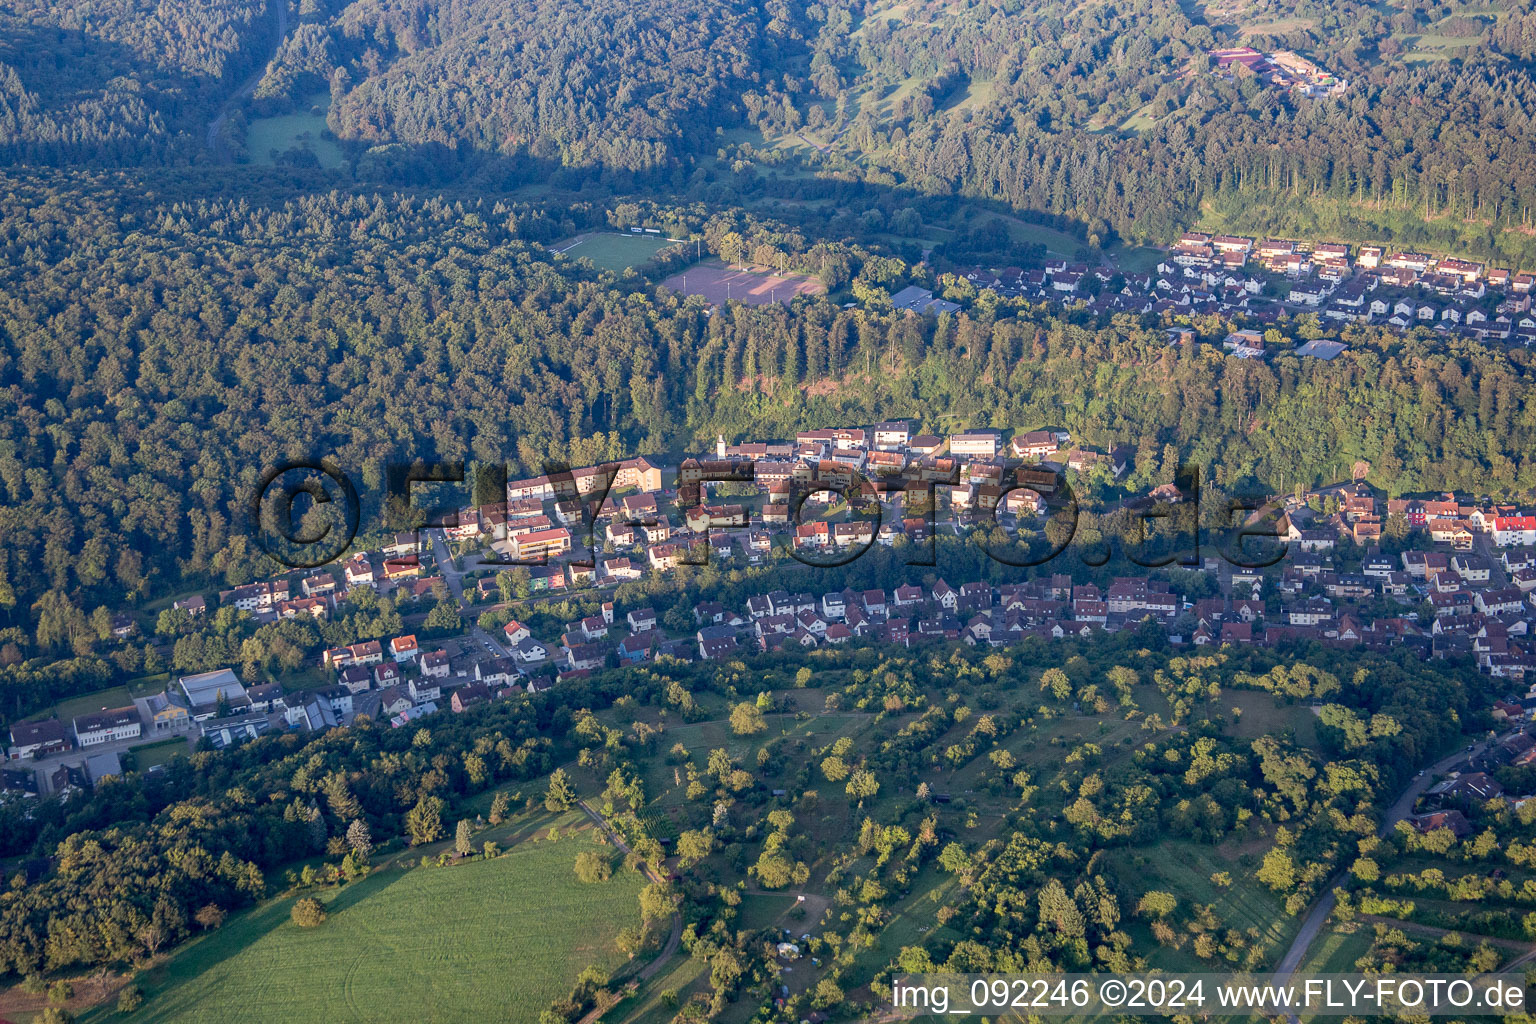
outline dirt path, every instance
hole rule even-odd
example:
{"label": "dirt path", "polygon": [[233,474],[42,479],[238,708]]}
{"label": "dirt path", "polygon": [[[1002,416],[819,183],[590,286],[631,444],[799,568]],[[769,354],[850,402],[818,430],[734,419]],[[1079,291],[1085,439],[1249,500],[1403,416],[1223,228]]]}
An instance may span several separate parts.
{"label": "dirt path", "polygon": [[1408,921],[1383,915],[1361,914],[1359,920],[1402,930],[1406,933],[1438,938],[1453,932],[1466,938],[1480,942],[1486,941],[1491,945],[1523,954],[1514,962],[1521,962],[1536,953],[1531,943],[1485,935],[1460,929],[1450,929]]}
{"label": "dirt path", "polygon": [[[130,980],[130,975],[114,971],[99,972],[68,978],[76,993],[63,1006],[74,1014],[79,1015],[112,999]],[[0,1019],[25,1017],[31,1014],[39,1014],[51,1004],[45,994],[27,994],[18,983],[7,990],[0,990]]]}
{"label": "dirt path", "polygon": [[[635,976],[635,981],[644,981],[654,976],[661,968],[680,949],[681,927],[681,915],[675,912],[672,917],[670,933],[660,952],[651,962],[640,969]],[[589,817],[610,839],[619,850],[626,854],[633,851],[606,819],[583,801],[578,801],[578,805]],[[642,865],[642,873],[653,882],[659,883],[665,880],[663,876],[655,872],[647,865]],[[581,1019],[580,1024],[588,1024],[601,1015],[602,1007],[592,1011]]]}

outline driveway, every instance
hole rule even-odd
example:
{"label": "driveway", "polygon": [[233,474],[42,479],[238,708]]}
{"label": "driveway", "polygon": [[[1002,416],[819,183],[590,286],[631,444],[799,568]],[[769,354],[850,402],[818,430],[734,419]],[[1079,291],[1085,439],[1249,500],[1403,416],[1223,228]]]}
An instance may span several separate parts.
{"label": "driveway", "polygon": [[446,541],[445,532],[441,529],[431,529],[426,531],[432,544],[437,571],[444,579],[451,593],[461,608],[467,607],[463,594],[463,572],[456,568]]}

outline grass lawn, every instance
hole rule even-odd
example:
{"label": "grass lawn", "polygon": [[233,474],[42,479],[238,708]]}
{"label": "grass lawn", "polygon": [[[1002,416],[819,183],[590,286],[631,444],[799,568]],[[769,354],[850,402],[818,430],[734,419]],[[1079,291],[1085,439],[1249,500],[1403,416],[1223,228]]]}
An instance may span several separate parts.
{"label": "grass lawn", "polygon": [[265,682],[281,682],[289,692],[307,692],[328,687],[334,684],[334,673],[313,664],[309,664],[297,670],[276,675],[269,671],[265,673]]}
{"label": "grass lawn", "polygon": [[122,684],[59,702],[50,709],[49,714],[56,715],[61,721],[68,722],[75,717],[99,711],[105,708],[117,708],[133,704],[133,696],[128,687]]}
{"label": "grass lawn", "polygon": [[129,748],[135,759],[134,770],[145,771],[154,766],[167,763],[174,757],[187,755],[190,749],[185,735]]}
{"label": "grass lawn", "polygon": [[1404,55],[1403,60],[1413,59],[1411,51],[1442,56],[1451,56],[1453,51],[1471,48],[1483,42],[1481,37],[1452,36],[1429,33],[1397,33],[1392,37],[1399,41],[1409,53]]}
{"label": "grass lawn", "polygon": [[[1307,704],[1277,704],[1274,696],[1266,692],[1254,690],[1224,689],[1221,696],[1220,711],[1228,717],[1228,729],[1233,735],[1246,739],[1253,739],[1263,735],[1278,735],[1288,730],[1294,731],[1296,744],[1305,747],[1313,747],[1317,744],[1316,717]],[[1234,721],[1231,708],[1242,708],[1242,715]]]}
{"label": "grass lawn", "polygon": [[173,680],[169,672],[138,677],[128,680],[125,685],[130,694],[134,697],[145,697],[158,693],[162,693]]}
{"label": "grass lawn", "polygon": [[800,925],[814,926],[816,922],[809,920],[781,923],[785,914],[797,905],[793,894],[764,892],[743,894],[739,910],[740,915],[735,924],[738,929],[751,930],[772,927],[785,927],[793,929]]}
{"label": "grass lawn", "polygon": [[671,966],[659,973],[628,1002],[617,1005],[604,1019],[622,1024],[669,1024],[677,1014],[677,1006],[662,997],[664,993],[675,992],[678,996],[676,1003],[684,1002],[694,991],[708,991],[709,967],[685,955],[671,959]]}
{"label": "grass lawn", "polygon": [[1131,248],[1112,250],[1111,257],[1118,268],[1125,273],[1151,273],[1166,256],[1161,250],[1145,247],[1137,246]]}
{"label": "grass lawn", "polygon": [[964,88],[955,90],[945,101],[943,109],[947,111],[970,109],[979,109],[991,103],[995,96],[995,84],[989,81],[984,82],[968,82]]}
{"label": "grass lawn", "polygon": [[1299,967],[1299,974],[1325,973],[1349,973],[1355,970],[1355,962],[1367,953],[1372,943],[1374,931],[1368,924],[1355,923],[1347,925],[1334,925],[1332,929],[1324,931],[1309,948]]}
{"label": "grass lawn", "polygon": [[604,232],[584,235],[556,244],[553,248],[573,259],[589,258],[599,269],[617,273],[646,263],[660,250],[674,244],[664,235],[636,235],[625,233]]}
{"label": "grass lawn", "polygon": [[131,705],[135,698],[163,692],[171,680],[169,672],[132,679],[125,683],[60,701],[45,712],[31,717],[35,719],[55,716],[67,723],[75,717],[99,711],[105,708],[116,708]]}
{"label": "grass lawn", "polygon": [[1072,257],[1081,249],[1086,248],[1086,241],[1071,235],[1046,226],[1026,222],[1010,217],[1005,217],[1010,237],[1017,242],[1042,245],[1053,255],[1064,257]]}
{"label": "grass lawn", "polygon": [[582,885],[571,870],[577,853],[594,845],[586,833],[519,845],[501,858],[446,868],[382,868],[360,883],[319,894],[329,911],[328,921],[313,930],[300,929],[288,917],[295,896],[279,898],[229,920],[221,929],[185,947],[142,979],[147,998],[139,1012],[124,1018],[102,1009],[86,1020],[165,1024],[217,1021],[221,1024],[292,1024],[392,1021],[442,1022],[491,1021],[532,1024],[553,999],[566,995],[579,972],[593,963],[611,972],[626,961],[612,944],[620,927],[637,922],[640,875],[621,869],[606,884]]}
{"label": "grass lawn", "polygon": [[323,136],[330,99],[329,92],[318,92],[300,104],[302,109],[292,114],[251,120],[247,130],[247,146],[252,164],[260,166],[274,166],[273,151],[280,153],[295,148],[312,150],[322,168],[340,167],[344,161],[343,151],[337,141]]}
{"label": "grass lawn", "polygon": [[1157,121],[1151,113],[1153,103],[1149,102],[1136,110],[1119,125],[1119,131],[1138,133],[1152,128]]}

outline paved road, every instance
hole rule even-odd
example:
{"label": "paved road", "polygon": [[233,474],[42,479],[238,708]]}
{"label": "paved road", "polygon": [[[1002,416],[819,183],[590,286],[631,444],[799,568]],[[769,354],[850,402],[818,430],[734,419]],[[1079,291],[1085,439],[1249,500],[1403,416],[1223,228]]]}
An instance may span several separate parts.
{"label": "paved road", "polygon": [[455,567],[446,539],[445,532],[441,529],[431,529],[426,531],[432,545],[437,571],[444,579],[450,591],[461,607],[466,607],[463,592],[462,571]]}
{"label": "paved road", "polygon": [[[264,63],[251,77],[247,79],[210,122],[207,131],[207,145],[209,149],[218,152],[217,138],[229,116],[243,101],[253,95],[266,70]],[[272,55],[274,60],[288,33],[288,23],[287,0],[275,0],[277,15],[276,29]]]}
{"label": "paved road", "polygon": [[1491,534],[1474,533],[1474,547],[1473,552],[1487,561],[1490,567],[1490,578],[1489,587],[1500,588],[1511,586],[1511,582],[1501,560],[1501,552],[1492,545]]}
{"label": "paved road", "polygon": [[477,625],[472,627],[470,634],[474,642],[482,648],[488,643],[497,657],[511,657],[512,653],[500,637],[495,636]]}
{"label": "paved road", "polygon": [[[1299,966],[1303,957],[1327,921],[1335,906],[1334,888],[1344,884],[1347,870],[1330,879],[1320,897],[1312,907],[1288,950],[1275,969],[1275,982],[1280,985],[1291,976]],[[1414,778],[1388,810],[1377,833],[1384,837],[1396,823],[1410,814],[1417,800],[1435,781],[1437,775],[1447,770],[1454,764],[1487,748],[1492,741],[1483,741],[1471,752],[1460,750],[1443,758]],[[1288,1015],[1290,1021],[1294,1024],[1299,1020],[1293,1015]]]}
{"label": "paved road", "polygon": [[469,607],[474,595],[467,601],[464,595],[463,578],[470,572],[487,568],[498,568],[498,563],[485,561],[482,553],[477,551],[466,555],[460,560],[462,567],[456,567],[444,531],[440,529],[425,530],[431,542],[437,570],[444,578],[451,592],[464,608]]}
{"label": "paved road", "polygon": [[1506,972],[1525,965],[1536,959],[1536,948],[1502,966],[1501,972]]}
{"label": "paved road", "polygon": [[343,724],[350,724],[360,715],[366,715],[377,720],[380,705],[382,701],[382,691],[374,689],[353,696],[353,711],[350,716],[346,716]]}
{"label": "paved road", "polygon": [[[443,576],[448,587],[462,609],[467,609],[469,605],[464,596],[463,577],[466,571],[479,566],[479,555],[465,559],[466,569],[455,569],[444,531],[440,529],[427,530],[432,544],[438,572]],[[468,634],[468,647],[471,652],[485,651],[487,643],[496,657],[512,657],[511,651],[503,641],[505,636],[496,636],[478,626],[472,614],[468,620],[471,624]]]}

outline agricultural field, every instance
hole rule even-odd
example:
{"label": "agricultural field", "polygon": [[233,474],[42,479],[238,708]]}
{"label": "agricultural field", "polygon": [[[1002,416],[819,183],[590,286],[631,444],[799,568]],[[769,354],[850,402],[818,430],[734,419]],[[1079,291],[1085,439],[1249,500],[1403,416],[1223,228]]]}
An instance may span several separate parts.
{"label": "agricultural field", "polygon": [[498,859],[440,868],[385,866],[361,882],[319,894],[330,916],[319,928],[301,929],[289,919],[294,896],[272,900],[180,950],[168,963],[144,975],[145,1005],[130,1017],[102,1012],[86,1020],[123,1020],[139,1024],[219,1022],[323,1021],[332,1024],[390,1019],[426,1022],[497,1021],[532,1024],[551,1001],[566,994],[583,966],[596,965],[611,972],[626,960],[614,947],[614,936],[623,925],[638,922],[639,874],[621,868],[608,882],[585,885],[577,881],[571,868],[578,852],[595,847],[589,830],[520,844]]}
{"label": "agricultural field", "polygon": [[320,92],[310,97],[301,105],[304,109],[294,113],[252,120],[247,127],[247,146],[251,162],[258,166],[275,166],[274,153],[280,154],[294,148],[306,149],[314,153],[321,167],[329,169],[342,166],[344,159],[343,149],[335,140],[324,135],[330,99],[329,92]]}
{"label": "agricultural field", "polygon": [[599,269],[618,273],[644,265],[662,249],[678,243],[661,235],[603,232],[583,234],[551,246],[553,253],[565,255],[572,259],[588,259]]}

